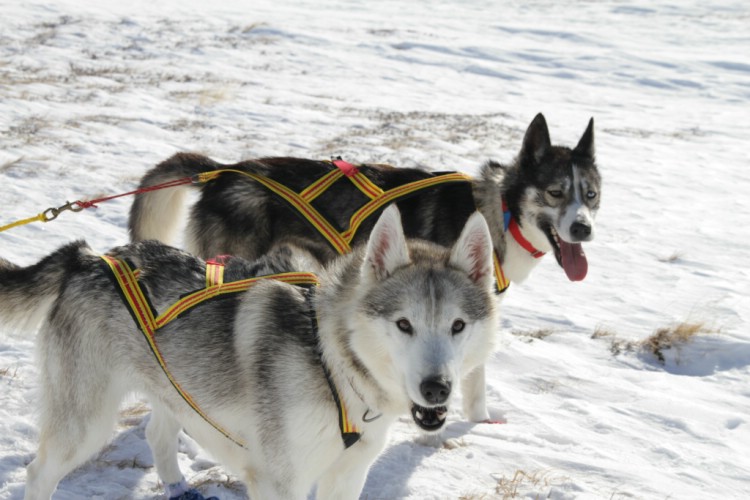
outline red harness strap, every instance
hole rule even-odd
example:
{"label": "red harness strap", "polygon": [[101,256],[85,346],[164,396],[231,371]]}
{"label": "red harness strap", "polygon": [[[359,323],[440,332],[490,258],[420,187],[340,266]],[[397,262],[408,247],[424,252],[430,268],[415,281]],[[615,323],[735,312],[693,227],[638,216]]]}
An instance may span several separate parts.
{"label": "red harness strap", "polygon": [[352,177],[358,173],[358,169],[354,165],[339,158],[332,161],[332,163],[348,177]]}

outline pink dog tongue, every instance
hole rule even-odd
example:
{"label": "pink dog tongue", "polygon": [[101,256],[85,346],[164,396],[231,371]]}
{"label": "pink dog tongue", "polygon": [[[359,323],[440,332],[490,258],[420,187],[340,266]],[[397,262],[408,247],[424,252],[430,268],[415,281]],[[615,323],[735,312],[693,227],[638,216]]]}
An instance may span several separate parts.
{"label": "pink dog tongue", "polygon": [[581,244],[577,243],[572,244],[563,241],[559,238],[558,242],[560,247],[562,266],[569,280],[574,281],[581,281],[586,277],[588,268],[587,260]]}

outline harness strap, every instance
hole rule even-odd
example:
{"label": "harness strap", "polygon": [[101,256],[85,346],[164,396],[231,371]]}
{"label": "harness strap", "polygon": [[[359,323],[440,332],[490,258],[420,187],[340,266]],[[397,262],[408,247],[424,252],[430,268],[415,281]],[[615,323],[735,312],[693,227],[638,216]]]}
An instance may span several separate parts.
{"label": "harness strap", "polygon": [[171,384],[188,405],[211,426],[235,444],[246,449],[245,444],[230,433],[204,412],[188,392],[182,388],[170,371],[156,341],[156,331],[184,312],[202,302],[219,295],[245,291],[260,280],[271,279],[297,285],[318,285],[318,280],[314,274],[299,272],[284,273],[251,278],[228,283],[223,282],[224,264],[211,260],[206,267],[206,288],[185,296],[167,309],[163,314],[157,317],[145,293],[137,281],[136,272],[124,260],[106,255],[100,256],[110,269],[121,292],[123,299],[147,341],[151,350]]}
{"label": "harness strap", "polygon": [[271,279],[295,285],[318,285],[318,280],[314,274],[301,272],[289,272],[244,279],[219,285],[213,285],[189,294],[174,303],[155,319],[157,329],[161,328],[195,306],[211,298],[227,294],[242,292],[248,289],[259,281],[267,279]]}
{"label": "harness strap", "polygon": [[339,179],[345,175],[342,170],[331,170],[329,173],[323,176],[306,188],[300,193],[300,197],[306,202],[310,203],[326,190]]}
{"label": "harness strap", "polygon": [[[326,363],[322,356],[322,352],[318,348],[318,352],[325,377],[330,389],[339,415],[338,419],[341,436],[344,443],[345,448],[348,448],[355,444],[361,438],[362,434],[354,424],[350,420],[345,406],[341,400]],[[308,304],[308,313],[310,318],[313,335],[317,339],[319,335],[317,315],[312,302],[313,289],[310,289],[306,295],[306,299]]]}
{"label": "harness strap", "polygon": [[231,169],[223,169],[210,172],[210,175],[206,176],[207,180],[213,179],[224,173],[236,173],[250,178],[254,180],[281,197],[296,209],[320,232],[339,254],[343,254],[348,253],[351,249],[348,241],[306,200],[302,196],[291,189],[273,180],[263,176],[239,170]]}
{"label": "harness strap", "polygon": [[420,190],[442,184],[458,182],[465,182],[471,179],[465,174],[456,172],[441,175],[416,181],[396,187],[385,192],[379,197],[371,200],[353,214],[350,220],[350,228],[343,233],[347,241],[351,241],[354,237],[359,228],[364,221],[386,205],[400,198],[408,195]]}
{"label": "harness strap", "polygon": [[[205,413],[185,389],[184,390],[170,372],[166,362],[157,345],[155,336],[156,331],[175,319],[181,314],[204,301],[220,295],[245,291],[260,280],[271,279],[295,285],[314,286],[319,284],[317,277],[313,273],[292,272],[254,277],[227,283],[223,282],[224,266],[222,258],[206,261],[206,288],[192,293],[177,301],[162,314],[156,317],[145,293],[136,280],[140,270],[134,270],[123,260],[104,255],[101,258],[108,264],[121,290],[124,299],[162,369],[174,387],[186,403],[208,423],[227,438],[239,446],[246,448],[243,442],[233,436]],[[321,358],[322,368],[339,413],[338,423],[345,448],[350,447],[360,439],[361,435],[356,426],[349,420],[346,408],[342,403],[327,367]],[[312,330],[315,336],[318,336],[317,318],[311,304],[310,314]]]}
{"label": "harness strap", "polygon": [[339,158],[330,162],[337,167],[343,174],[347,176],[352,183],[364,194],[372,200],[376,199],[383,195],[384,191],[378,186],[371,181],[368,177],[363,174],[353,165]]}
{"label": "harness strap", "polygon": [[[299,193],[267,177],[235,169],[223,169],[200,174],[198,180],[204,183],[214,179],[223,173],[234,173],[251,178],[279,196],[286,201],[302,215],[331,245],[338,254],[345,254],[351,250],[351,243],[363,222],[387,204],[420,190],[443,184],[470,181],[472,177],[459,172],[453,172],[411,182],[385,191],[375,184],[355,166],[339,158],[329,162],[338,168],[328,172]],[[353,213],[350,219],[349,228],[341,232],[337,231],[329,221],[317,210],[310,203],[323,193],[334,183],[345,176],[370,200]],[[505,230],[510,232],[519,244],[535,258],[540,258],[545,254],[537,250],[523,236],[517,223],[508,209],[506,202],[503,200]],[[510,282],[505,275],[498,256],[495,251],[494,260],[497,293],[502,293],[510,286]]]}
{"label": "harness strap", "polygon": [[140,328],[160,366],[170,382],[186,403],[208,423],[228,439],[244,449],[244,443],[233,436],[205,413],[193,399],[188,392],[183,389],[179,383],[172,375],[156,342],[155,335],[157,329],[153,312],[144,293],[138,283],[130,266],[123,260],[105,255],[100,256],[109,266],[122,292],[124,299]]}
{"label": "harness strap", "polygon": [[219,262],[215,260],[207,260],[206,263],[206,288],[209,288],[213,286],[221,286],[223,283],[224,268],[224,264]]}
{"label": "harness strap", "polygon": [[501,294],[505,292],[510,286],[510,282],[505,275],[503,269],[496,251],[493,251],[493,257],[494,267],[496,282],[496,293]]}

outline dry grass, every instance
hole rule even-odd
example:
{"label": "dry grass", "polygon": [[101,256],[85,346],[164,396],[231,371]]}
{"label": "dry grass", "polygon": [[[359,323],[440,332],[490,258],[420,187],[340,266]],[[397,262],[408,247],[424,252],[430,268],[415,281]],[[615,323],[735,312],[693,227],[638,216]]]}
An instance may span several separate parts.
{"label": "dry grass", "polygon": [[610,350],[614,356],[626,352],[646,352],[654,355],[663,366],[666,362],[665,351],[689,344],[696,336],[719,333],[719,329],[713,328],[702,322],[685,321],[666,327],[658,328],[648,337],[640,341],[626,340],[620,338],[612,331],[602,327],[597,327],[591,337],[593,339],[608,339],[610,343]]}
{"label": "dry grass", "polygon": [[207,486],[220,486],[238,495],[248,494],[244,484],[236,478],[227,474],[219,467],[215,466],[202,472],[204,477],[193,478],[190,482],[192,488],[198,489],[200,491],[204,491]]}
{"label": "dry grass", "polygon": [[[552,472],[547,470],[542,470],[531,473],[528,473],[519,469],[515,471],[513,477],[509,479],[504,476],[499,479],[495,492],[504,500],[519,498],[520,490],[532,488],[536,489],[545,488],[563,483],[568,479],[564,477],[553,476]],[[547,498],[547,496],[538,495],[534,498]],[[528,494],[523,495],[528,497]]]}
{"label": "dry grass", "polygon": [[201,106],[208,106],[217,104],[224,101],[230,101],[233,97],[233,91],[227,87],[220,87],[218,88],[209,88],[205,89],[199,93],[199,102]]}
{"label": "dry grass", "polygon": [[670,255],[666,257],[664,257],[657,259],[661,262],[666,263],[673,263],[678,261],[682,259],[682,254],[678,252],[675,252]]}
{"label": "dry grass", "polygon": [[18,367],[16,367],[12,369],[10,368],[0,368],[0,377],[3,378],[9,378],[14,379],[17,377]]}
{"label": "dry grass", "polygon": [[0,166],[0,173],[3,173],[8,171],[24,160],[24,159],[23,155],[14,160],[11,160],[6,162],[1,165]]}
{"label": "dry grass", "polygon": [[591,337],[593,339],[605,339],[609,340],[611,353],[616,356],[624,352],[633,352],[637,350],[639,342],[621,339],[611,330],[598,326],[597,326]]}
{"label": "dry grass", "polygon": [[659,328],[649,337],[640,342],[640,348],[654,354],[661,364],[665,363],[664,351],[680,345],[684,345],[689,343],[698,335],[714,333],[718,333],[718,330],[708,327],[702,322],[684,322],[669,327]]}
{"label": "dry grass", "polygon": [[550,328],[539,328],[541,329],[529,330],[515,330],[511,331],[511,334],[518,337],[526,342],[532,342],[535,340],[542,340],[551,335],[555,333],[555,330]]}
{"label": "dry grass", "polygon": [[251,32],[259,28],[266,27],[268,26],[268,24],[264,22],[256,22],[250,24],[246,26],[240,30],[242,34],[246,34]]}
{"label": "dry grass", "polygon": [[483,493],[466,493],[459,496],[457,500],[488,500],[492,498],[492,497],[487,494]]}

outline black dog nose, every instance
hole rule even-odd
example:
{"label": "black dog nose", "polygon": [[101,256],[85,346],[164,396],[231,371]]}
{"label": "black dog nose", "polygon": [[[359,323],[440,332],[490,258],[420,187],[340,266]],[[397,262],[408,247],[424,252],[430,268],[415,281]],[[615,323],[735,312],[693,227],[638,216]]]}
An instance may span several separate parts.
{"label": "black dog nose", "polygon": [[579,241],[583,240],[589,237],[591,233],[591,226],[580,222],[574,222],[571,227],[571,234],[573,238]]}
{"label": "black dog nose", "polygon": [[451,390],[451,383],[440,377],[432,377],[424,380],[420,385],[420,392],[427,402],[434,404],[442,404],[449,398]]}

